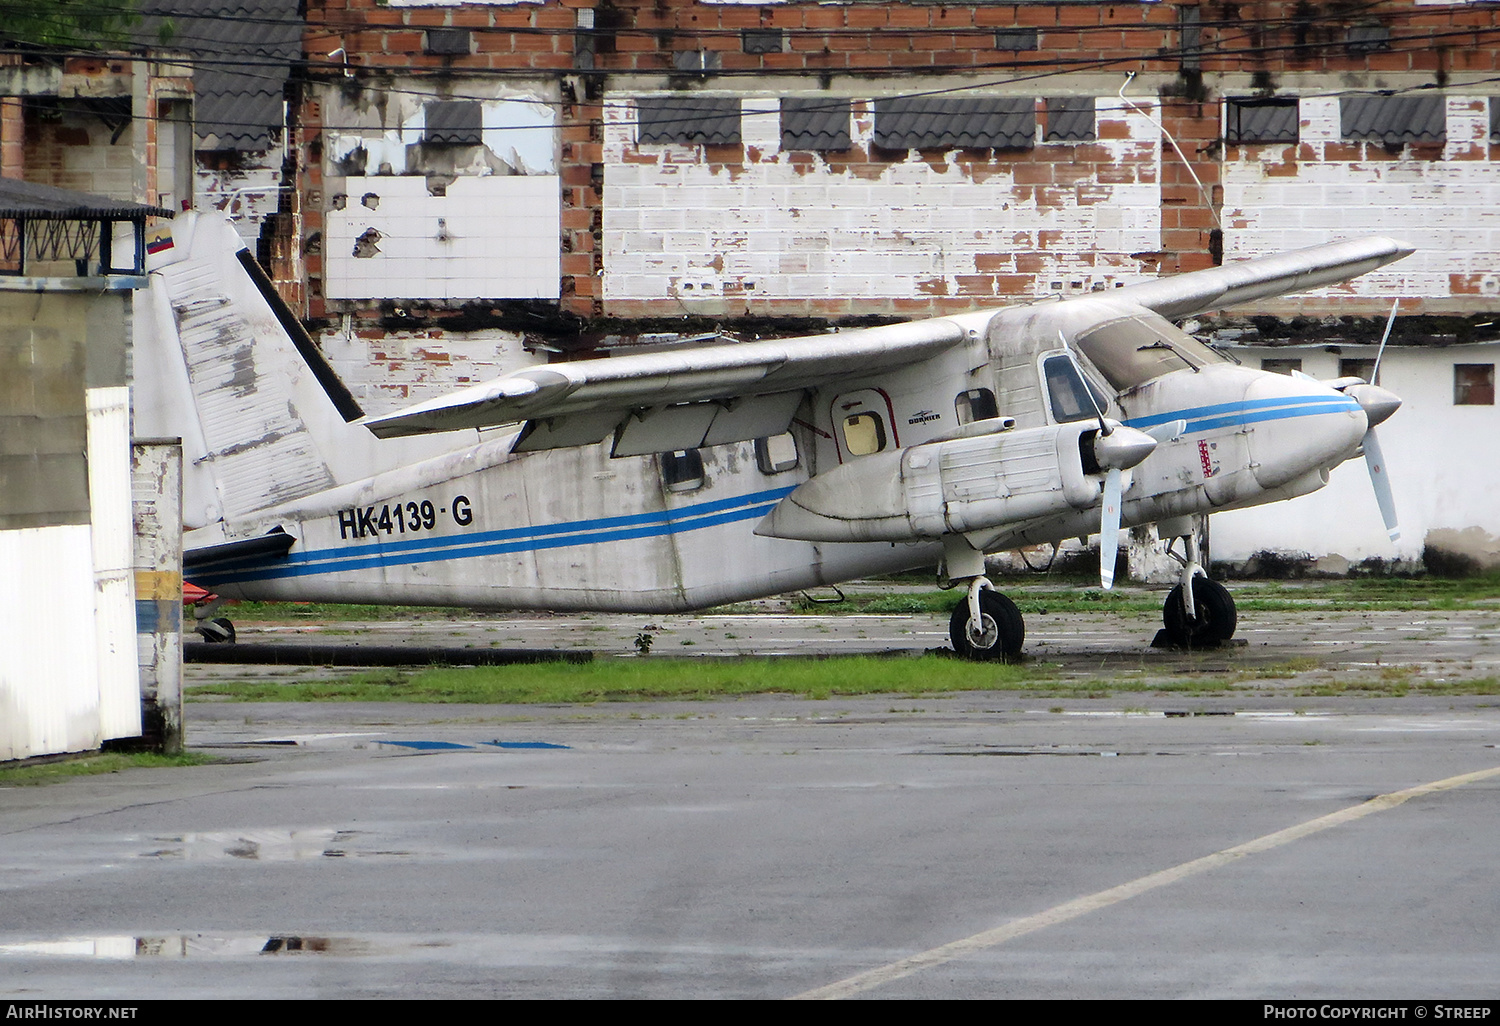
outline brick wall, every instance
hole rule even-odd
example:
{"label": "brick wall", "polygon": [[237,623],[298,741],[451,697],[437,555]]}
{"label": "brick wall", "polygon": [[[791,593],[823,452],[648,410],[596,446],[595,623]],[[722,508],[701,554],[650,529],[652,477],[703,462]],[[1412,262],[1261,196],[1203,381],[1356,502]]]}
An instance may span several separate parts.
{"label": "brick wall", "polygon": [[882,152],[874,147],[871,103],[854,101],[850,149],[826,154],[782,150],[777,96],[743,100],[740,146],[648,145],[635,142],[635,109],[625,95],[609,94],[606,107],[604,226],[604,310],[614,316],[651,316],[667,300],[687,312],[724,316],[785,313],[791,315],[922,314],[1128,283],[1152,271],[1161,242],[1160,154],[1149,117],[1120,109],[1111,96],[1099,101],[1097,142],[1039,143],[1035,149]]}
{"label": "brick wall", "polygon": [[[1486,86],[1461,87],[1495,75],[1500,9],[1490,5],[1383,2],[1355,7],[1335,2],[978,4],[696,2],[692,0],[562,0],[446,6],[422,0],[309,0],[307,46],[316,79],[347,89],[342,59],[321,56],[343,46],[355,81],[395,97],[476,74],[490,81],[545,80],[556,84],[561,313],[584,317],[910,315],[1208,266],[1219,260],[1366,232],[1419,233],[1433,250],[1338,296],[1339,312],[1376,313],[1377,291],[1395,284],[1428,309],[1470,310],[1492,303],[1489,146],[1479,135]],[[630,99],[669,91],[741,96],[746,108],[786,95],[883,96],[976,87],[983,92],[1095,96],[1102,128],[1097,144],[1041,145],[1028,152],[916,154],[890,160],[869,159],[867,108],[850,158],[834,162],[782,153],[769,123],[748,115],[740,148],[635,147],[629,134]],[[1349,152],[1317,105],[1341,91],[1409,90],[1444,84],[1451,95],[1449,145],[1441,154]],[[1250,95],[1301,95],[1309,135],[1293,153],[1222,144],[1222,99]],[[320,181],[317,90],[303,111],[307,245],[313,316],[337,313],[319,299],[321,222],[330,198]],[[1128,90],[1177,140],[1168,144],[1141,114],[1122,115],[1114,95],[1133,71]],[[470,32],[466,46],[431,53],[434,30]]]}

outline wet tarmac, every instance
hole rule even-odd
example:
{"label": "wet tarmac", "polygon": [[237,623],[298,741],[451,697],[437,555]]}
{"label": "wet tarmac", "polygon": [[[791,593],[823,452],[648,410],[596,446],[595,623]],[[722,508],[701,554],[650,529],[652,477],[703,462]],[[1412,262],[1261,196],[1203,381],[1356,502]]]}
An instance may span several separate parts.
{"label": "wet tarmac", "polygon": [[[834,997],[1492,998],[1500,975],[1493,860],[1500,843],[1500,696],[1415,694],[1360,698],[1307,696],[1304,677],[1445,682],[1496,676],[1500,612],[1442,614],[1278,614],[1248,618],[1243,646],[1217,653],[1164,653],[1148,647],[1156,622],[1145,616],[1030,616],[1028,650],[1066,681],[1258,670],[1253,689],[1195,696],[1124,693],[1100,699],[997,693],[815,700],[781,697],[567,706],[427,706],[386,704],[188,704],[191,743],[227,761],[195,768],[132,771],[35,788],[0,788],[0,993],[9,998]],[[601,659],[634,657],[634,638],[651,625],[658,655],[674,648],[713,658],[742,651],[920,650],[942,646],[947,625],[939,617],[546,617],[335,626],[324,641],[591,648]],[[190,680],[223,673],[310,674],[306,668],[190,666]],[[309,630],[240,627],[245,642]]]}

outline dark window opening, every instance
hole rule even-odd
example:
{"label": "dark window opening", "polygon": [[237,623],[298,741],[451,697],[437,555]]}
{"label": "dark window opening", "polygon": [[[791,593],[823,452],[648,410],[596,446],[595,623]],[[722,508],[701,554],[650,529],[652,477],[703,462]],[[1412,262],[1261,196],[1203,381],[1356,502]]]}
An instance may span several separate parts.
{"label": "dark window opening", "polygon": [[980,149],[1022,149],[1034,147],[1036,138],[1036,102],[1030,98],[950,98],[914,97],[875,101],[874,144],[888,150],[951,148]]}
{"label": "dark window opening", "polygon": [[476,101],[444,101],[427,104],[425,108],[426,127],[424,134],[424,142],[430,145],[482,145],[482,119],[481,104]]}
{"label": "dark window opening", "polygon": [[994,419],[999,417],[998,405],[994,392],[986,388],[980,388],[960,393],[955,400],[955,409],[959,425],[965,425],[976,421]]}
{"label": "dark window opening", "polygon": [[1446,100],[1442,95],[1420,96],[1390,96],[1361,95],[1341,97],[1341,135],[1343,139],[1375,141],[1391,145],[1414,143],[1440,143],[1446,140]]}
{"label": "dark window opening", "polygon": [[1454,364],[1454,405],[1495,405],[1495,364]]}
{"label": "dark window opening", "polygon": [[686,143],[716,145],[741,143],[740,117],[742,112],[738,97],[664,97],[637,99],[638,143],[643,144]]}
{"label": "dark window opening", "polygon": [[783,51],[785,40],[785,30],[778,28],[747,28],[742,30],[742,51],[747,54],[758,54],[779,53]]}
{"label": "dark window opening", "polygon": [[1261,360],[1261,369],[1268,372],[1286,375],[1290,375],[1295,371],[1302,372],[1302,360],[1298,358],[1268,358]]}
{"label": "dark window opening", "polygon": [[1039,30],[1035,28],[1007,28],[995,30],[995,49],[1001,51],[1019,52],[1024,51],[1034,51],[1039,49]]}
{"label": "dark window opening", "polygon": [[1093,97],[1062,97],[1046,99],[1046,120],[1045,141],[1091,141],[1096,139],[1095,101]]}
{"label": "dark window opening", "polygon": [[851,148],[850,122],[851,106],[847,99],[788,99],[781,101],[781,146],[782,150],[841,151]]}
{"label": "dark window opening", "polygon": [[1489,139],[1491,143],[1500,143],[1500,97],[1490,97],[1489,102]]}
{"label": "dark window opening", "polygon": [[1375,364],[1375,359],[1356,358],[1340,359],[1339,366],[1339,377],[1359,377],[1368,383],[1372,382]]}
{"label": "dark window opening", "polygon": [[668,491],[676,493],[693,491],[702,487],[705,482],[704,464],[700,452],[696,449],[662,453],[660,458],[663,480]]}
{"label": "dark window opening", "polygon": [[457,28],[434,28],[426,30],[424,50],[427,54],[441,56],[468,56],[472,51],[472,37],[469,29]]}
{"label": "dark window opening", "polygon": [[1388,28],[1378,22],[1368,22],[1349,26],[1345,35],[1347,54],[1355,56],[1376,52],[1386,51],[1390,49],[1391,34]]}
{"label": "dark window opening", "polygon": [[1297,98],[1231,98],[1226,102],[1224,134],[1225,142],[1232,144],[1257,143],[1296,143],[1299,139],[1299,111]]}

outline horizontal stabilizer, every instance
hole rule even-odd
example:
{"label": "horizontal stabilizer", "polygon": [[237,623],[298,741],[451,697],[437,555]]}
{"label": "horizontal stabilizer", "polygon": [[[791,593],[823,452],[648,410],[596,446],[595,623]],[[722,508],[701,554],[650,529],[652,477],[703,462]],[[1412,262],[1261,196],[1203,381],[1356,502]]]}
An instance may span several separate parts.
{"label": "horizontal stabilizer", "polygon": [[218,567],[222,564],[250,558],[275,558],[284,556],[297,541],[296,537],[278,528],[263,536],[241,539],[190,550],[183,554],[183,571],[188,574]]}

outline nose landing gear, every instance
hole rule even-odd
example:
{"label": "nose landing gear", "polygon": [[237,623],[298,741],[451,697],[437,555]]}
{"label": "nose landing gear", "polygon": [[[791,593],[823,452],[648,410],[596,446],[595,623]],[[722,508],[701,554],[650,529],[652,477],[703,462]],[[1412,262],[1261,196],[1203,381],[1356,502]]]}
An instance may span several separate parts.
{"label": "nose landing gear", "polygon": [[1196,535],[1190,532],[1183,536],[1187,556],[1177,557],[1183,566],[1181,583],[1172,589],[1163,606],[1164,627],[1153,642],[1153,647],[1194,648],[1212,648],[1229,641],[1237,628],[1237,613],[1234,601],[1227,589],[1206,577],[1199,561],[1199,549]]}
{"label": "nose landing gear", "polygon": [[979,612],[977,619],[971,617],[971,601],[967,599],[956,604],[950,619],[950,638],[955,652],[963,658],[975,660],[1012,660],[1019,656],[1024,642],[1025,631],[1022,614],[1011,600],[990,588],[988,581],[978,577],[971,584],[971,589],[977,589],[977,605]]}

